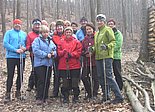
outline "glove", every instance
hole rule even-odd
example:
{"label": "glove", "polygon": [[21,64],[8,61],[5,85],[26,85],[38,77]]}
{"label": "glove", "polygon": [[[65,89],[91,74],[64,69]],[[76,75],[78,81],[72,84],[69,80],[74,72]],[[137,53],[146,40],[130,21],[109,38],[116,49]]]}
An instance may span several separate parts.
{"label": "glove", "polygon": [[67,50],[65,48],[63,51],[64,56],[66,53],[67,55]]}
{"label": "glove", "polygon": [[102,44],[101,47],[102,50],[106,50],[107,48],[108,47],[104,44]]}
{"label": "glove", "polygon": [[51,53],[47,54],[47,58],[51,59],[49,58],[51,58],[51,54],[49,54]]}
{"label": "glove", "polygon": [[30,52],[32,52],[32,46],[30,46],[29,51]]}
{"label": "glove", "polygon": [[93,52],[93,50],[92,46],[89,46],[88,48],[88,52]]}
{"label": "glove", "polygon": [[51,57],[54,57],[54,51],[51,52]]}
{"label": "glove", "polygon": [[68,55],[68,59],[72,57],[72,56],[69,52]]}

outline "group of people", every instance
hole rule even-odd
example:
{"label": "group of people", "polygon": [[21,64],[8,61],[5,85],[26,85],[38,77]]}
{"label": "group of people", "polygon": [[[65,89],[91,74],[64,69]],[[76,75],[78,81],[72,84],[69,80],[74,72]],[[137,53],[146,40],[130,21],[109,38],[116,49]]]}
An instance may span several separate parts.
{"label": "group of people", "polygon": [[[71,90],[73,95],[72,100],[73,103],[79,102],[79,96],[80,92],[79,85],[80,80],[82,80],[86,93],[85,100],[93,98],[97,98],[99,86],[100,84],[102,91],[103,95],[101,101],[104,102],[108,100],[114,104],[123,102],[123,98],[121,92],[123,85],[121,74],[121,58],[122,54],[121,50],[123,39],[121,32],[116,28],[116,23],[114,19],[110,19],[109,21],[106,21],[106,16],[102,14],[97,14],[96,19],[98,30],[97,32],[93,24],[88,22],[88,20],[83,16],[80,21],[81,26],[78,30],[78,24],[74,22],[59,20],[48,25],[47,21],[38,19],[34,19],[32,22],[32,31],[27,34],[21,30],[22,21],[19,19],[15,19],[13,22],[13,28],[7,31],[4,36],[3,45],[6,49],[7,73],[6,94],[4,100],[5,104],[6,103],[11,101],[11,91],[15,69],[17,65],[17,75],[16,86],[17,84],[15,95],[16,98],[21,98],[21,90],[23,79],[23,73],[25,66],[25,52],[28,51],[30,52],[30,56],[32,68],[31,73],[29,78],[27,91],[36,90],[36,103],[39,105],[44,102],[48,101],[49,97],[48,92],[50,86],[50,82],[51,74],[55,75],[54,76],[53,85],[53,93],[51,98],[58,97],[60,92],[62,94],[64,103],[69,103],[69,96]],[[115,99],[111,101],[110,90],[114,91]],[[58,89],[61,88],[61,91]]]}

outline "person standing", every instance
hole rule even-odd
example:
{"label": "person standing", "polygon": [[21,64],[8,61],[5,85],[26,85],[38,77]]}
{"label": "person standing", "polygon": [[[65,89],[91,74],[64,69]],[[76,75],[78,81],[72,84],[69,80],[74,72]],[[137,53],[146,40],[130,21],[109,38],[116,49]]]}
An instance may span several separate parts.
{"label": "person standing", "polygon": [[63,95],[63,102],[65,103],[69,103],[69,91],[72,90],[73,90],[73,100],[72,98],[73,103],[75,103],[79,101],[79,99],[78,97],[80,92],[79,88],[80,70],[80,61],[79,59],[81,54],[82,48],[82,47],[81,43],[72,36],[73,32],[73,29],[71,27],[67,27],[66,29],[65,27],[64,34],[65,34],[64,39],[62,39],[58,45],[58,50],[59,62],[58,67],[60,74],[61,79],[62,77],[62,85],[61,92]]}
{"label": "person standing", "polygon": [[113,77],[112,70],[112,65],[113,57],[115,42],[115,37],[113,32],[111,28],[106,26],[106,16],[102,14],[98,14],[96,17],[98,29],[100,29],[96,32],[95,36],[95,40],[94,49],[91,49],[94,47],[90,47],[89,51],[94,50],[95,54],[96,63],[97,69],[97,71],[99,82],[101,86],[103,94],[103,98],[102,101],[106,101],[110,99],[109,87],[114,92],[115,98],[115,99],[110,102],[114,104],[123,102],[123,98],[121,94],[120,90],[117,84],[117,83]]}
{"label": "person standing", "polygon": [[51,22],[50,27],[49,25],[50,31],[50,36],[52,37],[55,31],[56,22],[52,21],[54,22]]}
{"label": "person standing", "polygon": [[82,17],[80,21],[81,27],[76,33],[76,35],[77,39],[81,42],[84,38],[86,35],[86,31],[85,27],[88,22],[88,20],[84,17]]}
{"label": "person standing", "polygon": [[[59,59],[59,57],[56,57],[54,60],[54,65],[53,66],[54,72],[54,76],[53,81],[54,79],[53,83],[54,81],[53,87],[54,85],[53,89],[53,93],[52,96],[49,97],[54,98],[58,97],[60,83],[60,79],[58,67]],[[52,39],[56,46],[58,46],[58,45],[60,41],[60,40],[64,38],[64,24],[63,20],[57,20],[56,23],[56,27],[54,28],[56,28],[54,33],[52,37]]]}
{"label": "person standing", "polygon": [[121,63],[122,53],[122,49],[121,51],[123,40],[123,36],[121,32],[116,28],[116,23],[114,19],[110,19],[107,23],[109,27],[111,27],[114,33],[116,41],[114,49],[114,55],[113,66],[113,70],[116,81],[120,89],[121,91],[123,87],[123,84],[121,72]]}
{"label": "person standing", "polygon": [[[95,29],[94,25],[89,23],[89,25],[87,22],[86,27],[86,35],[83,41],[82,42],[83,49],[82,50],[83,61],[84,65],[83,72],[81,78],[84,85],[85,89],[87,93],[87,95],[85,99],[86,101],[88,98],[92,98],[92,95],[94,99],[95,98],[96,98],[98,93],[99,85],[97,74],[95,59],[95,54],[92,54],[91,59],[91,66],[90,63],[90,55],[88,49],[89,47],[94,45],[94,41]],[[91,72],[90,67],[92,67],[92,71]],[[92,77],[92,81],[91,83],[91,79]],[[89,73],[92,72],[92,74]],[[90,76],[91,75],[93,76]],[[92,89],[94,90],[91,90]],[[93,91],[93,94],[92,93]]]}
{"label": "person standing", "polygon": [[73,34],[77,34],[76,33],[78,29],[78,24],[76,22],[72,22],[71,25],[71,26],[73,30]]}
{"label": "person standing", "polygon": [[41,20],[37,19],[34,19],[32,22],[32,31],[29,32],[27,36],[26,43],[26,48],[30,53],[31,64],[32,68],[30,76],[29,75],[28,87],[27,91],[31,91],[34,87],[34,85],[36,90],[37,88],[37,84],[36,81],[37,83],[37,78],[35,74],[34,67],[34,61],[33,63],[34,59],[32,48],[32,42],[33,42],[35,38],[39,37],[39,31],[41,24]]}
{"label": "person standing", "polygon": [[36,73],[37,79],[37,98],[36,96],[37,102],[35,102],[39,105],[46,101],[48,98],[48,93],[50,82],[51,75],[53,62],[53,58],[55,58],[57,54],[56,53],[56,46],[53,42],[52,40],[48,39],[49,33],[49,29],[46,25],[42,25],[40,28],[40,36],[34,40],[32,44],[32,48],[34,55],[34,68]]}
{"label": "person standing", "polygon": [[21,30],[22,25],[22,21],[19,19],[15,19],[13,22],[13,29],[9,30],[5,33],[3,41],[3,45],[6,50],[6,54],[7,68],[7,78],[6,89],[6,93],[4,101],[4,103],[7,103],[11,101],[11,90],[13,82],[14,75],[15,71],[15,67],[17,66],[17,72],[16,89],[15,96],[16,98],[20,98],[21,96],[21,91],[20,93],[22,79],[23,79],[23,72],[25,64],[25,58],[26,44],[25,46],[26,40],[26,33]]}

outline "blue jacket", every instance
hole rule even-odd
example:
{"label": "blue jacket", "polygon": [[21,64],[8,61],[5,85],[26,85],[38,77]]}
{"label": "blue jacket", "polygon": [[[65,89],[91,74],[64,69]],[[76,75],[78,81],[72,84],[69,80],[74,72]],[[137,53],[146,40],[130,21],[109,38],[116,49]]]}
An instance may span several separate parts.
{"label": "blue jacket", "polygon": [[47,58],[47,55],[53,51],[54,51],[54,56],[56,57],[57,55],[56,50],[56,46],[51,39],[49,44],[48,39],[43,39],[41,36],[37,38],[36,37],[32,44],[32,48],[34,55],[34,67],[43,66],[52,66],[53,62],[53,61],[52,57],[51,59]]}
{"label": "blue jacket", "polygon": [[83,32],[82,29],[80,29],[76,32],[76,36],[79,41],[82,41],[84,38],[85,37]]}
{"label": "blue jacket", "polygon": [[[21,46],[26,47],[26,33],[21,30],[17,31],[17,30],[12,29],[10,30],[9,30],[5,33],[3,41],[3,45],[5,49],[6,47],[6,58],[20,58],[20,54],[15,52],[18,50],[17,49],[21,48],[19,47]],[[25,53],[23,53],[23,58],[25,58]]]}

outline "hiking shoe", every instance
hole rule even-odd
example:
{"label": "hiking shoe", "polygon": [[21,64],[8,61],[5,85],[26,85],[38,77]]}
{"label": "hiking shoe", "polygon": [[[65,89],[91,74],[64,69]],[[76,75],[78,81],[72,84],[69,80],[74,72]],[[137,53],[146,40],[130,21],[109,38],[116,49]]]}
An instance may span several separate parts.
{"label": "hiking shoe", "polygon": [[46,98],[45,103],[49,104],[53,102],[51,101],[53,100],[47,99]]}
{"label": "hiking shoe", "polygon": [[79,98],[76,96],[77,97],[74,96],[72,100],[73,103],[78,103],[79,102]]}
{"label": "hiking shoe", "polygon": [[64,96],[63,101],[63,103],[69,103],[69,98],[65,98]]}
{"label": "hiking shoe", "polygon": [[51,98],[58,98],[58,95],[53,95],[51,96],[49,97]]}
{"label": "hiking shoe", "polygon": [[36,104],[38,105],[42,105],[43,103],[43,101],[41,100],[36,100]]}
{"label": "hiking shoe", "polygon": [[15,97],[18,99],[21,99],[21,92],[17,90],[15,93]]}
{"label": "hiking shoe", "polygon": [[28,87],[27,90],[29,92],[31,92],[32,88]]}
{"label": "hiking shoe", "polygon": [[10,93],[6,93],[4,100],[4,104],[9,103],[11,100]]}
{"label": "hiking shoe", "polygon": [[111,100],[109,99],[111,98],[107,97],[107,100],[104,96],[101,101],[101,103]]}
{"label": "hiking shoe", "polygon": [[116,104],[124,102],[123,101],[123,99],[115,99],[113,100],[109,103]]}
{"label": "hiking shoe", "polygon": [[86,100],[93,98],[89,95],[88,95],[83,99]]}

